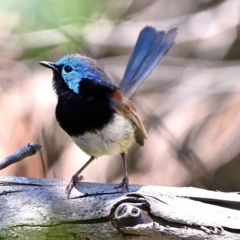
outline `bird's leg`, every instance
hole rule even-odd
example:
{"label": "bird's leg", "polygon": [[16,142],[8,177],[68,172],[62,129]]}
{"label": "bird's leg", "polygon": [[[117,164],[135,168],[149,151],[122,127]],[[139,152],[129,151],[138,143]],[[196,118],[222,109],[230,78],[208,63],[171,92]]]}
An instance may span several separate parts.
{"label": "bird's leg", "polygon": [[122,190],[123,195],[124,193],[129,191],[129,181],[127,169],[127,165],[125,157],[126,155],[125,153],[121,153],[121,155],[123,163],[124,172],[124,176],[121,183],[118,186],[119,189],[121,186]]}
{"label": "bird's leg", "polygon": [[[70,194],[74,186],[75,186],[79,179],[78,177],[81,172],[96,158],[92,156],[91,157],[77,172],[72,176],[71,180],[67,186],[65,191],[67,195],[68,200],[70,195]],[[81,180],[84,178],[81,176],[82,177]]]}

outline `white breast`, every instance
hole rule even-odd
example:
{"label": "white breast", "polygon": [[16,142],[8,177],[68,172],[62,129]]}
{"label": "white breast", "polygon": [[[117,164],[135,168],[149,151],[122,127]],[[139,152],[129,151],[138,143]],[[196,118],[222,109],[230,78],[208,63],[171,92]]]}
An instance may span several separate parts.
{"label": "white breast", "polygon": [[120,115],[115,113],[112,122],[107,125],[101,130],[97,131],[94,133],[86,133],[80,136],[76,137],[72,137],[73,141],[86,153],[91,156],[99,157],[103,155],[117,155],[128,150],[134,141],[134,130],[132,124],[126,119]]}

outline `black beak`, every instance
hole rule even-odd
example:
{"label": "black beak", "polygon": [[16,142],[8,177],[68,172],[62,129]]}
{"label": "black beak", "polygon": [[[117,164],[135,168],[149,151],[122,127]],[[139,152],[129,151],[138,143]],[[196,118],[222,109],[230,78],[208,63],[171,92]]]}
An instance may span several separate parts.
{"label": "black beak", "polygon": [[51,69],[54,70],[58,71],[58,69],[55,65],[54,63],[45,61],[42,61],[38,63],[43,66]]}

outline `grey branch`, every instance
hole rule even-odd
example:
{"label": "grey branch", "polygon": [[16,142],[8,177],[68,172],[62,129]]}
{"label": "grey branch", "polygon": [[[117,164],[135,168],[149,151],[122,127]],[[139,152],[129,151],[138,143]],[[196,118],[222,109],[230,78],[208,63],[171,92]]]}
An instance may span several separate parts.
{"label": "grey branch", "polygon": [[240,197],[238,193],[229,193],[217,192],[194,188],[190,188],[130,185],[130,192],[123,196],[120,190],[115,189],[116,185],[81,182],[77,184],[77,189],[73,189],[70,200],[66,198],[65,189],[67,182],[55,179],[32,179],[16,177],[0,177],[0,230],[0,239],[25,239],[26,235],[30,239],[65,239],[125,239],[183,239],[199,240],[204,239],[218,240],[225,239],[240,239]]}
{"label": "grey branch", "polygon": [[19,150],[12,154],[1,160],[0,161],[0,170],[1,170],[12,164],[17,162],[20,161],[25,158],[33,155],[37,153],[36,152],[40,150],[41,146],[40,144],[36,143],[28,143],[28,144]]}

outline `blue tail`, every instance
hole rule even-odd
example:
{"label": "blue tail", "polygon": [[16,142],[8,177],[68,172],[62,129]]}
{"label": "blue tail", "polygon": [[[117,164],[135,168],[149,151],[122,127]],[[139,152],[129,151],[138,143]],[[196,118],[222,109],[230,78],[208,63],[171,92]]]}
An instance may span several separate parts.
{"label": "blue tail", "polygon": [[157,31],[153,28],[147,26],[141,31],[134,49],[129,61],[122,81],[120,84],[119,89],[125,97],[129,98],[136,90],[150,73],[167,52],[172,45],[176,36],[177,32],[177,28],[174,28],[167,32],[161,31]]}

